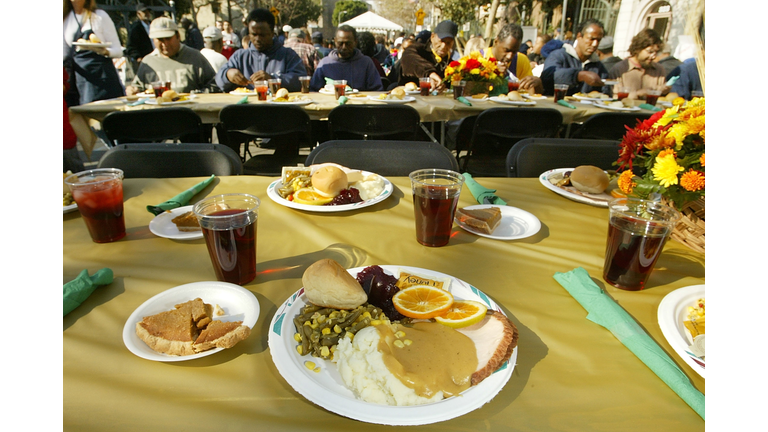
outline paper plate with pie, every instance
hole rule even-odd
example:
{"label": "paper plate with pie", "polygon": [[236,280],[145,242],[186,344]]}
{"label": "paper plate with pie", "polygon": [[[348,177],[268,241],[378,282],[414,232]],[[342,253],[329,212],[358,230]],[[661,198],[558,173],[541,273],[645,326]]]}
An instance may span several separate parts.
{"label": "paper plate with pie", "polygon": [[[458,417],[481,408],[490,401],[502,390],[513,374],[518,354],[516,339],[512,344],[508,341],[502,348],[511,356],[484,379],[454,397],[449,397],[436,402],[421,405],[399,406],[371,403],[358,398],[352,390],[345,385],[335,362],[310,355],[301,356],[297,351],[298,342],[294,338],[296,328],[293,320],[308,302],[305,288],[301,288],[279,306],[269,326],[268,342],[273,361],[278,371],[291,387],[309,401],[331,412],[363,422],[388,425],[418,425],[435,423]],[[471,300],[482,304],[490,313],[504,315],[500,307],[484,293],[468,283],[445,274],[429,270],[404,266],[380,265],[385,274],[398,277],[402,271],[430,278],[450,281],[449,289],[455,300]],[[346,270],[355,277],[364,267]],[[305,362],[315,363],[311,370]],[[507,328],[514,325],[508,323]]]}
{"label": "paper plate with pie", "polygon": [[[541,228],[541,221],[531,213],[518,208],[502,205],[474,205],[457,210],[454,219],[457,225],[466,231],[479,236],[499,240],[511,240],[527,238],[536,234]],[[490,233],[486,232],[490,229],[488,222],[493,228]],[[497,208],[498,212],[488,211]]]}
{"label": "paper plate with pie", "polygon": [[540,183],[548,189],[558,194],[574,201],[601,207],[608,207],[608,202],[616,198],[607,193],[594,194],[583,192],[578,190],[572,186],[557,186],[557,183],[562,180],[565,174],[574,170],[574,168],[562,168],[546,171],[539,176]]}
{"label": "paper plate with pie", "polygon": [[[677,354],[681,358],[697,373],[705,379],[705,357],[701,351],[699,356],[693,352],[696,348],[692,347],[694,341],[691,331],[686,325],[686,321],[689,321],[689,307],[695,307],[699,299],[705,299],[705,285],[695,285],[678,289],[667,294],[660,303],[658,309],[658,317],[659,325],[665,338]],[[697,333],[702,333],[698,338],[703,338],[704,329],[703,316],[700,324],[696,329]],[[699,348],[703,351],[703,340],[696,340],[702,344]]]}
{"label": "paper plate with pie", "polygon": [[[192,240],[204,238],[202,232],[192,211],[193,205],[173,209],[162,213],[158,215],[150,221],[149,226],[150,231],[157,236],[177,240]],[[176,223],[174,223],[174,219],[177,219]]]}
{"label": "paper plate with pie", "polygon": [[[217,281],[205,281],[181,285],[158,294],[146,301],[133,312],[127,320],[123,330],[123,340],[128,350],[139,357],[152,361],[169,362],[187,361],[211,355],[219,352],[226,348],[216,347],[192,354],[184,355],[172,355],[154,350],[137,334],[137,324],[144,322],[150,325],[143,326],[152,337],[151,341],[157,341],[167,346],[188,348],[195,345],[213,331],[221,331],[222,338],[226,338],[229,333],[241,331],[240,325],[253,329],[259,316],[260,308],[257,298],[250,291],[235,284]],[[181,312],[181,316],[176,316],[177,305],[194,305],[199,297],[206,306],[202,308],[211,320],[204,319],[202,312],[191,307],[194,323]],[[192,330],[190,326],[201,327],[205,324],[203,330]],[[161,319],[146,319],[146,317],[160,316]]]}

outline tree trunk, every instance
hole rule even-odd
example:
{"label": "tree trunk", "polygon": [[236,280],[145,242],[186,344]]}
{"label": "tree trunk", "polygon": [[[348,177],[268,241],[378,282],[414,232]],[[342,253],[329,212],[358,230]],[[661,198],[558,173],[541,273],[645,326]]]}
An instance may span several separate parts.
{"label": "tree trunk", "polygon": [[491,39],[493,27],[496,17],[497,10],[500,4],[500,0],[493,0],[489,11],[489,15],[487,19],[484,37],[487,41]]}

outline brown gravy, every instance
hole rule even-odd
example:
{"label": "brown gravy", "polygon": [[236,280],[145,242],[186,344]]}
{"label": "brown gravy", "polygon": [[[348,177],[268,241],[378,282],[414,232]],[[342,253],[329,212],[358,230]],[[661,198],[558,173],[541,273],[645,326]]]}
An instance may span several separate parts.
{"label": "brown gravy", "polygon": [[[444,398],[456,395],[469,388],[471,376],[477,368],[478,362],[474,343],[465,335],[439,323],[421,322],[409,327],[395,324],[391,327],[385,324],[375,326],[381,335],[378,349],[382,354],[386,367],[406,386],[413,389],[420,396],[429,398],[442,389]],[[410,339],[411,345],[397,346],[396,341],[405,341]],[[404,332],[406,336],[396,337],[398,331]]]}

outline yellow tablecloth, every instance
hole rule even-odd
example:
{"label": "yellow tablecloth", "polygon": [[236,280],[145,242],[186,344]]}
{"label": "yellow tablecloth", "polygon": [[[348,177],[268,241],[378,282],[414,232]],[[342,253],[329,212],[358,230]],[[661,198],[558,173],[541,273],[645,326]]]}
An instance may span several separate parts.
{"label": "yellow tablecloth", "polygon": [[[494,399],[479,409],[450,421],[419,427],[418,431],[467,431],[488,430],[647,431],[651,430],[704,431],[704,421],[607,330],[585,319],[586,311],[551,277],[580,266],[641,324],[703,393],[705,381],[676,355],[661,333],[656,312],[662,297],[677,288],[704,283],[704,256],[672,241],[667,244],[644,292],[626,292],[607,285],[601,279],[607,224],[607,209],[576,203],[547,190],[534,179],[484,178],[477,181],[497,192],[510,205],[533,213],[543,223],[539,234],[523,240],[501,241],[474,236],[454,226],[455,234],[446,248],[427,248],[416,243],[411,190],[407,178],[390,178],[396,187],[392,197],[369,208],[334,214],[309,213],[284,207],[267,198],[266,189],[272,178],[244,176],[219,178],[196,197],[241,191],[257,195],[262,201],[258,222],[257,280],[245,286],[259,298],[261,314],[250,338],[231,349],[204,358],[178,363],[151,362],[135,356],[123,345],[122,330],[129,315],[150,297],[181,284],[215,279],[203,240],[175,241],[154,236],[147,227],[152,218],[145,205],[160,203],[203,179],[134,179],[124,181],[127,237],[111,244],[93,244],[78,212],[63,215],[63,281],[72,280],[83,268],[93,272],[106,266],[114,270],[115,282],[101,288],[63,320],[64,429],[73,431],[200,430],[290,430],[301,431],[386,430],[328,412],[300,396],[280,375],[272,361],[267,341],[269,323],[278,307],[301,286],[301,275],[308,265],[321,258],[334,258],[347,268],[377,264],[408,265],[450,274],[474,285],[500,305],[520,330],[518,359],[511,379]],[[459,206],[476,204],[464,187]]]}

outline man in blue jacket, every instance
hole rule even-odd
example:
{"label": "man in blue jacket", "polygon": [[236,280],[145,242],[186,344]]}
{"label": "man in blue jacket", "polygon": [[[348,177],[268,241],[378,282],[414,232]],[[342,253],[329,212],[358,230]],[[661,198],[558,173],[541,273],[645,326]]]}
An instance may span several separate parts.
{"label": "man in blue jacket", "polygon": [[352,26],[343,25],[338,28],[335,38],[336,49],[330,52],[328,56],[322,59],[315,71],[310,82],[310,89],[317,92],[326,85],[326,78],[337,80],[346,80],[349,87],[362,91],[378,91],[383,90],[381,77],[372,59],[362,53],[357,47],[357,32]]}
{"label": "man in blue jacket", "polygon": [[607,78],[608,72],[600,61],[595,52],[604,34],[603,23],[593,19],[588,19],[579,25],[573,46],[565,44],[560,48],[550,53],[546,58],[541,76],[545,93],[549,95],[554,94],[554,84],[569,84],[568,95],[579,92],[586,93],[596,90],[604,93],[611,92],[608,87],[604,88],[603,78]]}
{"label": "man in blue jacket", "polygon": [[301,86],[298,77],[306,75],[306,69],[301,59],[294,51],[275,42],[273,30],[275,22],[274,16],[266,9],[257,8],[250,12],[247,18],[250,38],[249,48],[237,50],[217,73],[215,79],[217,84],[225,93],[240,87],[247,87],[252,88],[252,81],[266,80],[274,78],[280,78],[282,87],[292,92],[300,92]]}

